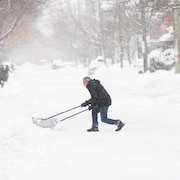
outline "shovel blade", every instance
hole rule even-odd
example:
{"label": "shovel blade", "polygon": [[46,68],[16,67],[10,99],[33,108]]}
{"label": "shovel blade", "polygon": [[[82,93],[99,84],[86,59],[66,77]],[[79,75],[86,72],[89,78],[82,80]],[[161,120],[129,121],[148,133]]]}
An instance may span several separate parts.
{"label": "shovel blade", "polygon": [[34,124],[43,128],[52,128],[56,126],[57,125],[57,121],[56,118],[44,119],[33,117],[32,120]]}

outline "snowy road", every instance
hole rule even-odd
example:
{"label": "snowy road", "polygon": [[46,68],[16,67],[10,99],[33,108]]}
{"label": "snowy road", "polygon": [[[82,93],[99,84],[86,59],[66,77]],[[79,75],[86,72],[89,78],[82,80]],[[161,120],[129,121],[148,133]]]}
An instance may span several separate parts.
{"label": "snowy road", "polygon": [[135,180],[179,180],[180,176],[179,166],[180,168],[180,123],[179,119],[180,115],[180,76],[176,75],[172,72],[158,72],[154,74],[137,74],[131,70],[121,70],[117,67],[113,67],[109,69],[101,69],[93,76],[101,81],[110,94],[113,100],[113,104],[110,108],[109,113],[109,117],[122,119],[127,125],[119,132],[115,132],[116,127],[107,125],[100,123],[100,132],[94,133],[89,133],[85,130],[91,126],[91,115],[88,111],[66,121],[59,123],[57,127],[53,130],[40,128],[32,124],[31,116],[35,116],[46,117],[79,105],[85,100],[89,98],[89,94],[86,88],[82,87],[82,79],[86,74],[86,69],[78,68],[66,68],[56,71],[47,66],[40,67],[27,64],[17,68],[16,72],[10,76],[9,82],[0,91],[1,124],[0,129],[0,180],[70,180],[74,179],[81,180],[108,180],[112,179]]}

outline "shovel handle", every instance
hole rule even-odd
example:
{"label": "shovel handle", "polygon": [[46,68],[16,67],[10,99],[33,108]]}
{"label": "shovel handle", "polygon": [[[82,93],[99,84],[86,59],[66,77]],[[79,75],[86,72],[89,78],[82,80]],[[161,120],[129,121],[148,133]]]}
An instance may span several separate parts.
{"label": "shovel handle", "polygon": [[74,107],[70,109],[64,111],[56,114],[43,119],[41,120],[48,120],[49,119],[57,116],[65,113],[78,108],[82,106],[77,106],[75,107]]}
{"label": "shovel handle", "polygon": [[84,110],[83,110],[74,114],[71,115],[67,117],[60,120],[61,121],[63,121],[77,115],[86,111],[90,109],[86,109]]}

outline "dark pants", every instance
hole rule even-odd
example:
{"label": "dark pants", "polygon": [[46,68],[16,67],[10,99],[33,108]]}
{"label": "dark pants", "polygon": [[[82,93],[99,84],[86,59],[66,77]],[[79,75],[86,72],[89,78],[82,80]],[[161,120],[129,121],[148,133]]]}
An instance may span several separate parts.
{"label": "dark pants", "polygon": [[0,84],[2,88],[4,85],[4,79],[0,78]]}
{"label": "dark pants", "polygon": [[118,125],[120,121],[121,120],[114,120],[107,117],[108,110],[109,106],[100,107],[96,106],[92,108],[92,127],[98,127],[98,113],[100,113],[101,121],[108,124],[114,125]]}

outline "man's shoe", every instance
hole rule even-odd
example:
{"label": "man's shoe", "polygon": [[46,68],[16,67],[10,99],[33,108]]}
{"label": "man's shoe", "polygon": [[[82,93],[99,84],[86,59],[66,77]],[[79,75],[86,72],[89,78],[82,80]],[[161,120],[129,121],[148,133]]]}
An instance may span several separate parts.
{"label": "man's shoe", "polygon": [[118,125],[117,129],[114,131],[120,131],[121,129],[125,124],[124,123],[120,121],[120,123]]}
{"label": "man's shoe", "polygon": [[97,127],[93,127],[87,130],[89,132],[94,132],[99,131]]}

